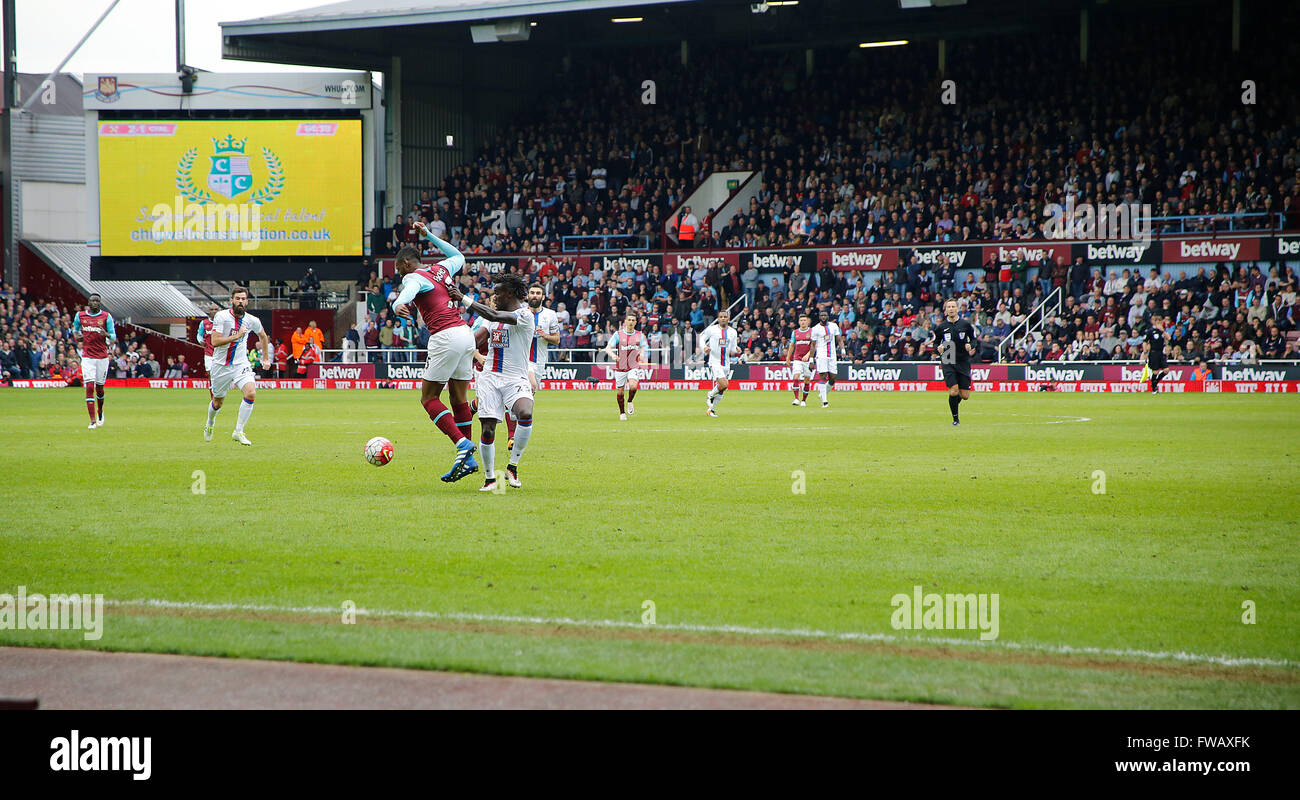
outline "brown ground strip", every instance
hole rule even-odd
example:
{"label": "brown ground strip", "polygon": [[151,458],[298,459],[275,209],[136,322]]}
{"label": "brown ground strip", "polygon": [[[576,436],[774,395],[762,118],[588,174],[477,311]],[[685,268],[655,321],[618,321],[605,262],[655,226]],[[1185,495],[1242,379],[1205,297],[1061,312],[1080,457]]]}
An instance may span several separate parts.
{"label": "brown ground strip", "polygon": [[903,702],[643,684],[487,675],[441,671],[144,653],[131,653],[15,647],[0,648],[0,708],[85,709],[374,709],[407,710],[464,709],[597,709],[620,710],[679,709],[737,710],[942,709],[950,707]]}
{"label": "brown ground strip", "polygon": [[[916,658],[1127,672],[1139,674],[1279,685],[1300,685],[1300,671],[1283,667],[1231,666],[1218,664],[1111,658],[1082,654],[1066,654],[1001,648],[965,647],[903,642],[850,641],[729,633],[670,630],[648,626],[644,628],[606,628],[585,626],[451,620],[357,614],[356,624],[394,629],[632,641],[674,642],[713,645],[778,648],[828,653],[859,652]],[[107,612],[129,616],[177,617],[276,622],[292,624],[321,624],[329,615],[301,612],[226,609],[187,609],[118,605],[107,608]]]}

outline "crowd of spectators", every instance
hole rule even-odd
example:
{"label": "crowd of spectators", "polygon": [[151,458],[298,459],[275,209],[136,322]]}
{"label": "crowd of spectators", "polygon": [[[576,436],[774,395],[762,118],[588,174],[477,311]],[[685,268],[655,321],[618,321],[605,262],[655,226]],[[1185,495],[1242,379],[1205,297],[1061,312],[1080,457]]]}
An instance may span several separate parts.
{"label": "crowd of spectators", "polygon": [[[73,335],[73,316],[79,309],[66,309],[54,302],[37,299],[26,288],[16,289],[6,282],[0,285],[0,378],[7,382],[16,379],[52,379],[78,383],[81,377],[80,356],[77,342]],[[146,345],[148,333],[141,328],[134,337],[119,327],[120,342],[116,343],[110,358],[109,378],[188,378],[190,367],[183,354],[167,358],[164,367]]]}
{"label": "crowd of spectators", "polygon": [[[579,271],[571,259],[543,259],[528,278],[541,284],[561,324],[560,351],[602,349],[630,307],[662,360],[692,357],[696,337],[722,309],[740,301],[745,311],[735,322],[747,362],[782,361],[800,312],[827,312],[845,334],[844,360],[857,364],[875,361],[927,360],[934,358],[933,328],[939,321],[942,299],[957,298],[961,314],[974,323],[981,338],[980,360],[1033,361],[1140,360],[1142,337],[1158,316],[1167,330],[1171,360],[1247,361],[1299,357],[1295,335],[1300,329],[1296,272],[1284,266],[1226,265],[1173,275],[1155,267],[1148,270],[1090,268],[1083,263],[988,264],[977,270],[954,271],[943,258],[933,272],[915,259],[895,272],[839,271],[827,266],[815,271],[764,275],[753,269],[705,267],[679,272],[659,268]],[[368,317],[352,347],[377,361],[387,349],[390,360],[417,361],[428,333],[390,312],[399,287],[374,275],[368,283]],[[1043,321],[1030,317],[1041,300],[1060,289],[1060,310]],[[479,293],[488,294],[492,275],[479,273],[474,277]],[[556,359],[591,360],[591,353],[557,353]],[[1009,336],[1008,348],[997,348]]]}
{"label": "crowd of spectators", "polygon": [[[946,106],[932,52],[925,48],[848,54],[819,49],[810,75],[802,54],[715,48],[692,53],[685,69],[675,48],[580,55],[544,104],[521,114],[437,185],[429,186],[392,226],[388,244],[424,246],[410,224],[417,219],[467,253],[523,253],[563,323],[560,348],[601,348],[629,305],[637,310],[654,347],[693,349],[693,336],[742,294],[749,310],[736,321],[748,361],[780,361],[800,310],[827,311],[842,328],[851,362],[929,358],[941,298],[954,297],[981,333],[981,358],[1017,360],[1133,360],[1154,317],[1168,318],[1171,358],[1227,361],[1295,357],[1296,275],[1283,264],[1218,265],[1193,275],[1062,262],[923,266],[914,259],[890,273],[814,269],[779,275],[713,267],[676,275],[661,269],[581,272],[563,254],[563,237],[591,237],[583,247],[659,247],[663,229],[692,228],[697,248],[769,248],[1043,239],[1049,212],[1060,204],[1148,204],[1157,221],[1152,232],[1300,228],[1300,139],[1295,96],[1285,93],[1268,104],[1244,104],[1237,72],[1268,74],[1268,47],[1229,52],[1226,37],[1205,38],[1206,20],[1163,14],[1157,19],[1134,19],[1091,39],[1090,63],[1081,67],[1074,33],[989,37],[949,43],[947,76],[956,79],[957,103]],[[745,213],[714,220],[714,209],[682,209],[683,200],[705,176],[721,170],[760,170],[763,182]],[[419,350],[424,335],[391,314],[392,284],[362,277],[371,303],[354,348]],[[1039,301],[1060,288],[1063,306],[1046,321],[1031,316]],[[656,79],[659,103],[647,107],[633,101],[646,77]]]}
{"label": "crowd of spectators", "polygon": [[[1156,217],[1220,215],[1164,225],[1192,230],[1226,226],[1262,228],[1300,223],[1300,149],[1292,99],[1266,106],[1242,105],[1240,85],[1227,78],[1222,62],[1260,56],[1228,54],[1225,42],[1205,42],[1197,20],[1165,20],[1155,26],[1136,24],[1095,39],[1087,70],[1077,64],[1077,39],[1067,35],[979,39],[952,45],[947,73],[958,78],[958,104],[942,105],[931,52],[922,48],[871,57],[819,51],[813,75],[804,74],[802,57],[718,48],[695,55],[684,70],[671,52],[600,53],[599,69],[574,68],[552,102],[516,120],[437,186],[429,187],[392,228],[390,245],[418,244],[409,223],[416,217],[466,252],[558,253],[564,236],[624,236],[631,247],[650,235],[656,247],[666,218],[707,174],[724,169],[762,170],[763,184],[746,213],[722,220],[699,208],[700,242],[718,248],[1041,239],[1046,209],[1072,195],[1077,203],[1146,203]],[[628,106],[645,76],[656,76],[660,104]]]}

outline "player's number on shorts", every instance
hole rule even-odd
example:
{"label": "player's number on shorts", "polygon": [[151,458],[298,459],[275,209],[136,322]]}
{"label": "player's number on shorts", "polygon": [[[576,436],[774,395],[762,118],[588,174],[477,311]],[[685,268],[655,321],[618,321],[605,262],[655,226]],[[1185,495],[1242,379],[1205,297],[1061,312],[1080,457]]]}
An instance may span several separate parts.
{"label": "player's number on shorts", "polygon": [[940,353],[941,363],[951,365],[957,363],[957,344],[953,341],[943,341],[940,346]]}

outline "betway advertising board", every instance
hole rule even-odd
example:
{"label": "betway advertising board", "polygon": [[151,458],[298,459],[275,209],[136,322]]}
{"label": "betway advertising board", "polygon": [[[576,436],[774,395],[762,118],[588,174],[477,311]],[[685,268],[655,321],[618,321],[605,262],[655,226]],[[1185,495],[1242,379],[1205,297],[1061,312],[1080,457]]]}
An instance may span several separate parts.
{"label": "betway advertising board", "polygon": [[[1098,381],[1138,381],[1142,370],[1141,364],[1120,364],[1093,362],[1044,362],[1036,364],[971,364],[971,381],[1020,381],[1043,382]],[[942,381],[942,373],[939,364],[908,362],[868,362],[858,365],[842,361],[838,364],[837,381]],[[1228,365],[1211,367],[1212,379],[1228,381],[1300,381],[1300,366],[1288,364]],[[604,381],[614,379],[609,363],[551,362],[538,377],[543,381]],[[735,365],[731,379],[739,381],[782,382],[795,380],[793,368],[782,364]],[[712,378],[705,366],[687,366],[679,368],[655,367],[643,369],[643,381],[706,381]],[[420,380],[425,366],[421,363],[379,365],[373,377],[382,380]],[[1192,381],[1192,365],[1171,366],[1169,381]],[[356,376],[338,375],[344,379],[367,379],[366,375]],[[369,365],[326,365],[322,369],[337,366],[345,368]]]}

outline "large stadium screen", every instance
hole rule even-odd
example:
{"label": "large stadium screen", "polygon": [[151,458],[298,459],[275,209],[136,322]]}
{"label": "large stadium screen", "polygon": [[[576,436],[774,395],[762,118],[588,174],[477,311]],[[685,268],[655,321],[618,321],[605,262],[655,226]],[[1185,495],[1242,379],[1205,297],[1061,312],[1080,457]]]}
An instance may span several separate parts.
{"label": "large stadium screen", "polygon": [[361,123],[357,120],[294,120],[166,120],[101,122],[98,131],[101,254],[105,256],[347,256],[363,254]]}

